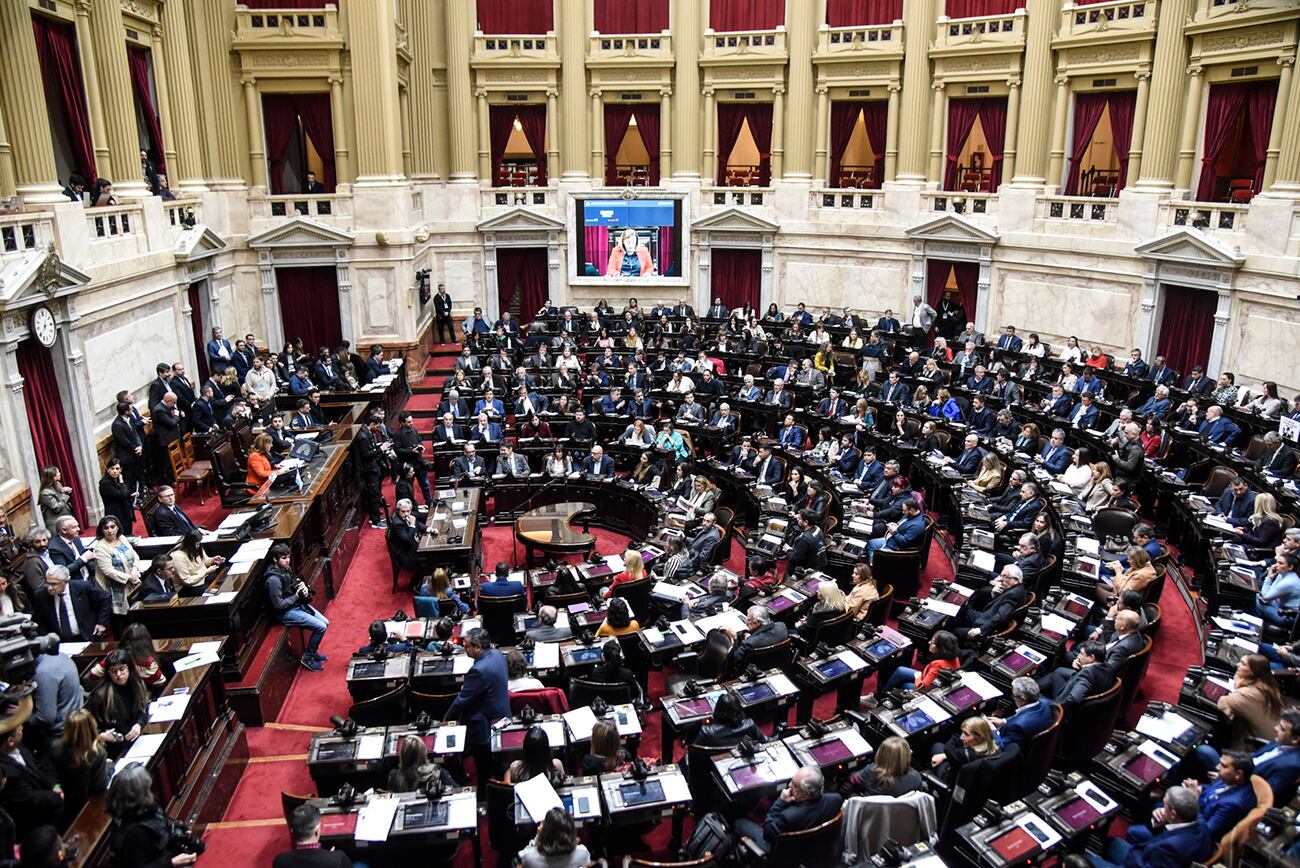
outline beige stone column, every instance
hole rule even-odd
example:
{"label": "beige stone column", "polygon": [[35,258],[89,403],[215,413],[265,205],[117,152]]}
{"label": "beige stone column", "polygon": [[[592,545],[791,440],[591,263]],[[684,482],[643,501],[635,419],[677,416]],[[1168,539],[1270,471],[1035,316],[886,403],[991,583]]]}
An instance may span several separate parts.
{"label": "beige stone column", "polygon": [[1137,81],[1137,92],[1135,100],[1135,110],[1128,167],[1125,186],[1134,185],[1141,176],[1143,153],[1143,143],[1145,139],[1146,120],[1149,103],[1151,74],[1149,68],[1141,68],[1134,74]]}
{"label": "beige stone column", "polygon": [[944,178],[944,141],[946,102],[945,86],[942,80],[935,80],[930,85],[932,93],[932,106],[928,176],[928,180],[941,186]]}
{"label": "beige stone column", "polygon": [[1280,68],[1280,76],[1266,159],[1265,171],[1261,190],[1267,190],[1272,187],[1276,178],[1284,127],[1287,120],[1287,112],[1293,81],[1293,69],[1295,57],[1280,57],[1276,60]]}
{"label": "beige stone column", "polygon": [[264,144],[264,127],[262,113],[261,97],[254,78],[246,77],[241,79],[244,97],[247,127],[250,133],[248,156],[248,176],[251,181],[251,187],[266,192],[270,191],[267,176],[267,165]]}
{"label": "beige stone column", "polygon": [[812,126],[807,122],[814,114],[814,73],[812,57],[816,44],[818,26],[817,11],[821,4],[815,0],[788,0],[786,18],[786,42],[788,54],[788,97],[785,101],[783,119],[774,120],[774,126],[779,122],[785,132],[782,141],[782,169],[779,176],[805,180],[812,178],[814,167],[814,141],[821,128]]}
{"label": "beige stone column", "polygon": [[[901,84],[891,83],[888,87],[887,125],[884,168],[884,177],[878,181],[878,185],[888,181],[893,181],[897,174],[899,150],[899,120],[901,97]],[[873,147],[879,146],[873,143]]]}
{"label": "beige stone column", "polygon": [[1021,81],[1017,79],[1012,79],[1007,82],[1009,88],[1005,137],[1002,179],[1010,179],[1016,177],[1018,147],[1019,119],[1021,113],[1020,102]]}
{"label": "beige stone column", "polygon": [[774,87],[773,116],[771,152],[771,175],[773,180],[783,178],[785,165],[784,158],[786,136],[784,118],[785,87],[779,84]]}
{"label": "beige stone column", "polygon": [[96,171],[100,176],[112,178],[113,170],[99,82],[99,66],[95,57],[95,42],[91,22],[91,0],[75,0],[74,5],[77,46],[87,106],[87,113],[96,163]]}
{"label": "beige stone column", "polygon": [[1146,121],[1141,172],[1136,188],[1154,191],[1166,191],[1172,188],[1178,159],[1178,128],[1182,110],[1185,75],[1188,61],[1184,27],[1191,13],[1192,0],[1162,0],[1160,6],[1150,94]]}
{"label": "beige stone column", "polygon": [[600,90],[593,88],[590,92],[591,97],[590,122],[591,135],[590,166],[590,174],[593,179],[604,178],[605,151],[607,147],[616,151],[616,144],[604,141],[604,134],[603,104]]}
{"label": "beige stone column", "polygon": [[264,132],[260,122],[260,105],[257,112],[258,124],[247,129],[247,145],[240,140],[239,112],[231,70],[229,35],[234,28],[234,4],[191,3],[187,5],[187,21],[191,29],[190,45],[194,46],[194,81],[198,84],[197,105],[202,107],[199,117],[200,140],[205,150],[209,187],[222,190],[238,190],[245,186],[249,151],[254,147],[261,148]]}
{"label": "beige stone column", "polygon": [[399,111],[401,124],[402,142],[402,164],[404,177],[413,178],[413,160],[409,89],[399,86]]}
{"label": "beige stone column", "polygon": [[[490,187],[494,181],[492,174],[490,143],[490,126],[489,121],[490,109],[485,90],[481,88],[475,91],[478,108],[478,177],[484,180]],[[455,149],[455,145],[453,140],[453,157]]]}
{"label": "beige stone column", "polygon": [[1054,78],[1056,91],[1051,138],[1051,147],[1049,161],[1045,183],[1050,192],[1064,189],[1063,173],[1065,150],[1066,129],[1068,124],[1068,109],[1070,102],[1069,77],[1065,75],[1059,75]]}
{"label": "beige stone column", "polygon": [[[932,90],[930,63],[928,59],[929,45],[935,34],[935,0],[908,0],[904,5],[905,56],[913,60],[903,63],[902,114],[907,120],[900,130],[896,182],[920,185],[934,174],[935,158],[933,152],[934,132],[928,131],[925,122],[932,98],[943,104],[941,89]],[[937,134],[942,135],[942,115],[940,115]],[[930,143],[929,168],[927,172],[927,143]]]}
{"label": "beige stone column", "polygon": [[107,176],[114,182],[114,191],[120,197],[140,197],[150,194],[141,172],[139,157],[140,140],[136,118],[134,93],[129,68],[120,0],[92,0],[91,29],[96,63],[99,69],[100,90],[113,174]]}
{"label": "beige stone column", "polygon": [[31,12],[26,0],[0,0],[0,57],[4,58],[4,74],[0,76],[0,114],[4,119],[12,152],[13,189],[27,202],[33,204],[56,202],[64,199],[58,177],[38,55],[32,33]]}
{"label": "beige stone column", "polygon": [[[586,16],[586,3],[565,2],[557,4],[560,66],[560,121],[563,129],[562,140],[558,143],[564,179],[577,181],[592,177],[589,167],[592,157],[587,145],[590,139],[599,136],[598,128],[589,125],[588,96],[589,92],[585,65],[587,44],[591,27]],[[551,112],[554,108],[554,100],[548,98],[548,127],[551,127]],[[559,164],[551,162],[547,171],[553,176],[558,174]],[[548,151],[555,145],[548,141]]]}
{"label": "beige stone column", "polygon": [[157,101],[156,108],[158,112],[169,186],[172,182],[170,177],[178,160],[171,106],[169,80],[163,54],[163,32],[161,26],[154,26],[151,30],[151,50],[150,57],[153,70]]}
{"label": "beige stone column", "polygon": [[664,178],[670,177],[673,171],[672,126],[673,115],[672,96],[672,91],[670,87],[662,87],[660,91],[660,185]]}
{"label": "beige stone column", "polygon": [[[554,88],[548,88],[546,95],[547,97],[546,133],[547,139],[546,145],[548,185],[556,181],[552,168],[561,165],[560,150],[560,137],[558,127],[561,120],[558,106],[559,94]],[[565,136],[572,136],[571,131]],[[580,176],[586,177],[585,171]],[[583,147],[578,142],[577,147]],[[585,104],[583,113],[585,118]]]}
{"label": "beige stone column", "polygon": [[[406,112],[410,129],[411,164],[410,175],[413,179],[436,179],[443,175],[446,157],[443,145],[446,129],[458,124],[451,124],[447,106],[445,33],[439,22],[439,14],[450,5],[424,2],[407,3],[406,21],[409,34],[408,43],[412,56],[409,78],[409,101],[412,109]],[[473,124],[462,121],[459,126],[468,126],[472,136]]]}
{"label": "beige stone column", "polygon": [[1198,133],[1200,128],[1204,101],[1209,87],[1204,77],[1204,68],[1200,66],[1193,66],[1186,69],[1186,90],[1179,142],[1177,165],[1175,176],[1175,189],[1191,191],[1194,178],[1198,176],[1195,164],[1195,156]]}
{"label": "beige stone column", "polygon": [[1022,77],[1023,81],[1014,174],[1003,174],[1015,184],[1041,188],[1046,182],[1050,131],[1046,125],[1051,115],[1052,83],[1055,66],[1051,43],[1059,18],[1060,0],[1027,0],[1028,19]]}
{"label": "beige stone column", "polygon": [[351,185],[354,180],[351,164],[348,136],[347,114],[345,108],[343,81],[342,75],[330,75],[330,101],[335,164],[336,185]]}
{"label": "beige stone column", "polygon": [[[202,150],[199,141],[196,101],[186,23],[186,5],[182,2],[168,2],[161,5],[162,27],[161,52],[155,39],[154,61],[155,71],[165,67],[167,85],[166,89],[172,110],[168,112],[171,124],[170,132],[164,129],[168,158],[169,182],[173,188],[187,193],[205,191]],[[179,164],[173,165],[174,158]]]}
{"label": "beige stone column", "polygon": [[[1288,93],[1284,115],[1285,121],[1279,142],[1276,176],[1272,186],[1272,192],[1290,196],[1300,196],[1300,87],[1296,87],[1293,83]],[[1283,105],[1279,99],[1279,106]]]}
{"label": "beige stone column", "polygon": [[396,61],[396,29],[389,0],[351,0],[349,19],[355,122],[356,129],[375,133],[360,136],[356,152],[356,187],[382,186],[401,182],[403,175],[400,141],[399,100]]}
{"label": "beige stone column", "polygon": [[701,118],[701,84],[699,58],[702,47],[704,20],[707,4],[698,0],[672,0],[671,18],[675,59],[674,76],[675,107],[676,117],[673,124],[673,175],[685,178],[701,178],[702,144],[701,128],[706,131],[713,122],[711,114],[707,113]]}
{"label": "beige stone column", "polygon": [[[485,95],[473,91],[470,60],[475,28],[474,5],[467,2],[449,2],[444,4],[446,29],[446,67],[450,177],[452,181],[469,182],[479,177],[491,183],[486,132],[488,124]],[[476,96],[480,115],[478,120],[479,140],[476,148],[473,117]],[[478,166],[475,170],[476,149]]]}
{"label": "beige stone column", "polygon": [[0,198],[7,198],[16,194],[16,183],[13,160],[12,146],[8,136],[5,121],[2,101],[0,101]]}
{"label": "beige stone column", "polygon": [[815,143],[816,141],[813,174],[814,183],[820,183],[828,187],[833,186],[833,182],[828,180],[829,134],[829,87],[824,84],[818,84],[816,88],[817,103],[816,114]]}
{"label": "beige stone column", "polygon": [[703,89],[704,103],[703,150],[700,171],[703,185],[716,184],[717,176],[717,160],[715,152],[715,145],[717,124],[714,100],[715,93],[713,87],[707,87]]}

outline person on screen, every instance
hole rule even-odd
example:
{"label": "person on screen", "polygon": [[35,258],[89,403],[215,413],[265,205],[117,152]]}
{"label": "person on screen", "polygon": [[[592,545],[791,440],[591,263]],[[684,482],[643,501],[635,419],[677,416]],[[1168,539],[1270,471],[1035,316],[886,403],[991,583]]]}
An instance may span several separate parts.
{"label": "person on screen", "polygon": [[642,244],[636,231],[629,227],[620,234],[618,243],[611,251],[606,272],[606,276],[627,277],[639,277],[649,275],[654,267],[648,248]]}

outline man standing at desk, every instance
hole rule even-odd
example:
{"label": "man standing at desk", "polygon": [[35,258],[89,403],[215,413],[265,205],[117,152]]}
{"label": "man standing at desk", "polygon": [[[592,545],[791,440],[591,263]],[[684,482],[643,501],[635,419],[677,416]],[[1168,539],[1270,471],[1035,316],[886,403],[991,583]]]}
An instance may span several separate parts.
{"label": "man standing at desk", "polygon": [[490,634],[481,627],[468,630],[464,640],[465,651],[474,662],[466,677],[458,695],[446,713],[445,720],[463,722],[467,728],[467,747],[475,763],[476,775],[480,790],[484,789],[492,770],[490,766],[490,728],[493,723],[511,715],[508,693],[508,675],[506,661],[500,651],[492,648]]}

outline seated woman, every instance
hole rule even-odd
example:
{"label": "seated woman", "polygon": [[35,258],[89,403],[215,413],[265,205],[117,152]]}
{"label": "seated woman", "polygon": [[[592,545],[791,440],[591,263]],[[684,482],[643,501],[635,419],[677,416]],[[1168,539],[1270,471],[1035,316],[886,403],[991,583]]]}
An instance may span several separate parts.
{"label": "seated woman", "polygon": [[1146,549],[1140,546],[1130,546],[1124,554],[1129,564],[1128,569],[1115,573],[1108,588],[1104,582],[1098,582],[1098,599],[1104,605],[1111,596],[1120,594],[1127,590],[1144,591],[1156,578],[1156,570]]}
{"label": "seated woman", "polygon": [[273,442],[269,434],[263,432],[256,435],[252,443],[247,462],[246,484],[254,488],[258,488],[271,477],[272,469],[271,450]]}
{"label": "seated woman", "polygon": [[100,729],[100,738],[111,759],[116,759],[125,753],[140,734],[148,718],[148,692],[135,667],[129,653],[119,648],[108,655],[105,666],[108,677],[91,692],[85,707],[93,714]]}
{"label": "seated woman", "polygon": [[929,645],[930,660],[921,672],[905,666],[897,668],[886,682],[883,688],[878,688],[877,696],[895,689],[911,690],[928,688],[943,669],[960,669],[960,661],[958,657],[959,645],[956,635],[946,630],[939,630],[932,635]]}
{"label": "seated woman", "polygon": [[[153,693],[160,692],[167,684],[167,675],[159,666],[157,655],[151,635],[146,626],[140,623],[131,623],[122,633],[116,650],[126,652],[136,673],[149,691]],[[91,687],[101,682],[107,672],[107,658],[93,664],[85,673],[84,680],[87,686]]]}
{"label": "seated woman", "polygon": [[675,430],[674,420],[665,420],[662,429],[655,438],[654,444],[655,448],[666,451],[672,455],[676,461],[683,461],[689,456],[690,452],[681,434]]}
{"label": "seated woman", "polygon": [[847,609],[847,598],[834,580],[824,580],[819,583],[817,591],[817,601],[809,612],[796,624],[795,631],[797,638],[806,645],[811,644],[816,636],[821,625],[845,613]]}
{"label": "seated woman", "polygon": [[969,484],[979,493],[986,494],[1001,484],[1003,473],[1003,467],[996,453],[988,450],[982,458],[975,477]]}
{"label": "seated woman", "polygon": [[591,670],[588,677],[590,681],[602,684],[623,684],[628,688],[630,696],[635,700],[642,698],[643,690],[635,675],[624,663],[622,647],[617,640],[612,639],[602,644],[602,660]]}
{"label": "seated woman", "polygon": [[508,679],[508,691],[512,693],[529,690],[541,690],[546,687],[539,679],[528,675],[528,663],[523,653],[517,649],[510,649],[506,654],[506,659]]}
{"label": "seated woman", "polygon": [[638,418],[628,425],[618,439],[619,443],[641,448],[648,448],[655,443],[655,433],[653,427],[646,424],[644,420]]}
{"label": "seated woman", "polygon": [[1270,566],[1254,601],[1254,612],[1268,623],[1280,627],[1290,627],[1295,619],[1295,611],[1300,608],[1300,575],[1296,572],[1300,561],[1300,555],[1295,552],[1279,551],[1274,557],[1274,564]]}
{"label": "seated woman", "polygon": [[587,590],[577,578],[572,567],[567,565],[557,567],[555,580],[546,591],[546,598],[549,602],[552,597],[565,596],[584,592]]}
{"label": "seated woman", "polygon": [[738,696],[731,692],[726,692],[719,697],[714,708],[712,720],[701,728],[693,743],[696,747],[717,748],[733,747],[746,737],[757,743],[765,742],[766,738],[760,731],[753,719],[745,715],[742,705]]}
{"label": "seated woman", "polygon": [[645,578],[646,572],[643,559],[639,551],[629,549],[623,553],[624,570],[615,575],[610,585],[603,589],[602,594],[606,599],[610,599],[614,588],[620,585],[635,582]]}
{"label": "seated woman", "polygon": [[993,728],[987,719],[980,716],[965,719],[958,733],[943,744],[935,744],[932,750],[931,764],[940,778],[950,783],[955,781],[962,766],[969,762],[998,753],[999,747],[993,735]]}
{"label": "seated woman", "polygon": [[553,757],[547,734],[542,727],[534,725],[530,727],[525,735],[522,747],[522,757],[510,764],[502,781],[507,784],[516,784],[541,776],[546,778],[554,785],[561,784],[567,778],[567,774],[560,760]]}
{"label": "seated woman", "polygon": [[521,868],[582,868],[591,862],[590,852],[584,844],[579,843],[572,815],[562,808],[551,808],[544,817],[535,836],[519,854]]}
{"label": "seated woman", "polygon": [[1092,484],[1093,474],[1093,469],[1090,463],[1091,454],[1089,449],[1082,447],[1075,450],[1071,456],[1070,463],[1064,471],[1057,477],[1058,481],[1070,488],[1076,496],[1080,496]]}
{"label": "seated woman", "polygon": [[455,787],[456,783],[444,766],[433,762],[423,739],[415,735],[407,735],[401,739],[398,749],[398,767],[389,771],[387,781],[387,789],[391,792],[410,792],[423,790],[431,780],[440,779],[443,786],[448,790]]}
{"label": "seated woman", "polygon": [[445,568],[438,568],[429,581],[419,589],[418,596],[431,596],[440,601],[453,601],[462,615],[469,613],[469,605],[458,597],[458,593],[451,585],[450,576]]}
{"label": "seated woman", "polygon": [[870,565],[866,563],[859,563],[853,568],[852,579],[853,586],[846,600],[846,609],[858,622],[866,618],[872,606],[880,597],[879,590]]}
{"label": "seated woman", "polygon": [[99,739],[99,731],[93,715],[83,707],[70,712],[65,720],[62,736],[52,744],[52,757],[63,793],[65,815],[75,817],[91,796],[104,792],[110,782],[110,769],[106,750]]}
{"label": "seated woman", "polygon": [[409,653],[415,650],[415,646],[404,639],[388,634],[385,622],[381,620],[374,620],[369,627],[369,643],[360,647],[356,653],[360,655],[370,655],[382,648],[390,655]]}
{"label": "seated woman", "polygon": [[636,485],[658,489],[663,473],[662,467],[655,461],[652,453],[646,451],[641,453],[637,463],[628,479]]}
{"label": "seated woman", "polygon": [[1237,537],[1237,542],[1248,548],[1272,549],[1281,543],[1283,534],[1282,518],[1277,509],[1277,503],[1273,494],[1266,492],[1261,492],[1256,495],[1253,509],[1246,525],[1232,528]]}
{"label": "seated woman", "polygon": [[633,618],[630,607],[625,599],[617,597],[610,599],[605,620],[598,629],[596,633],[597,638],[622,636],[637,632],[640,628],[639,623]]}
{"label": "seated woman", "polygon": [[1239,662],[1235,671],[1231,691],[1218,699],[1216,705],[1232,725],[1232,731],[1229,749],[1246,749],[1251,738],[1267,741],[1273,738],[1274,730],[1283,708],[1281,694],[1270,667],[1268,658],[1262,654],[1246,654]]}
{"label": "seated woman", "polygon": [[524,439],[533,438],[552,439],[553,435],[549,423],[539,418],[538,413],[534,412],[529,415],[527,420],[519,424],[519,438]]}
{"label": "seated woman", "polygon": [[190,596],[201,595],[226,560],[221,556],[207,556],[201,544],[204,533],[195,527],[186,533],[177,547],[171,552],[176,584],[175,591],[179,596]]}
{"label": "seated woman", "polygon": [[873,762],[862,769],[851,774],[841,789],[841,795],[881,796],[900,797],[918,791],[923,791],[925,786],[921,773],[911,767],[912,753],[910,746],[904,738],[893,736],[884,740],[876,751]]}
{"label": "seated woman", "polygon": [[599,720],[593,725],[588,753],[581,760],[579,772],[582,776],[587,776],[617,772],[630,766],[631,756],[623,747],[616,726],[604,720]]}

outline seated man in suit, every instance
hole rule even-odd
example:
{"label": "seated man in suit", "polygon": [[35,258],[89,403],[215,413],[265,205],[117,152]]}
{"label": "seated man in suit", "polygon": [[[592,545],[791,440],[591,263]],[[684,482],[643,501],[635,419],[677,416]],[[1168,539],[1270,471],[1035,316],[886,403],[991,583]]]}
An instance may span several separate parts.
{"label": "seated man in suit", "polygon": [[547,411],[549,404],[547,397],[540,393],[531,393],[527,385],[520,385],[517,390],[517,396],[514,406],[514,413],[517,418],[526,418],[535,413],[543,413]]}
{"label": "seated man in suit", "polygon": [[62,566],[55,566],[47,570],[43,586],[37,589],[31,601],[34,618],[46,632],[57,633],[63,641],[80,642],[94,641],[107,636],[112,604],[111,594],[88,581],[71,581],[68,569]]}
{"label": "seated man in suit", "polygon": [[1236,527],[1243,527],[1248,524],[1254,509],[1255,493],[1249,489],[1249,484],[1245,478],[1238,476],[1233,478],[1215,503],[1214,512]]}
{"label": "seated man in suit", "polygon": [[480,596],[503,597],[524,595],[525,591],[524,585],[521,581],[511,578],[509,565],[504,562],[498,562],[494,569],[494,578],[490,581],[484,582],[480,585],[479,592]]}
{"label": "seated man in suit", "polygon": [[613,460],[604,455],[603,447],[598,444],[591,446],[589,455],[583,459],[580,469],[584,476],[599,478],[612,478],[614,473]]}
{"label": "seated man in suit", "polygon": [[1077,704],[1085,698],[1106,691],[1114,682],[1114,677],[1104,663],[1105,647],[1100,641],[1091,640],[1078,644],[1072,666],[1062,666],[1045,675],[1038,678],[1041,695],[1055,703],[1067,708]]}
{"label": "seated man in suit", "polygon": [[746,434],[739,444],[732,449],[730,459],[731,467],[753,475],[759,458],[759,451],[754,447],[752,437]]}
{"label": "seated man in suit", "polygon": [[736,636],[727,628],[723,628],[735,643],[731,655],[731,670],[738,673],[744,670],[750,652],[775,645],[787,639],[789,635],[787,626],[783,622],[773,621],[771,611],[766,605],[752,605],[746,612],[747,633],[736,643]]}
{"label": "seated man in suit", "polygon": [[566,640],[572,637],[571,627],[557,625],[558,611],[554,606],[544,605],[538,608],[538,617],[539,625],[526,631],[526,636],[536,642],[550,641],[555,642]]}
{"label": "seated man in suit", "polygon": [[763,485],[776,486],[784,476],[784,464],[781,459],[774,456],[769,444],[765,443],[759,446],[758,456],[753,469],[758,484]]}
{"label": "seated man in suit", "polygon": [[1263,438],[1264,450],[1255,463],[1255,467],[1259,472],[1278,477],[1287,478],[1295,475],[1297,467],[1297,459],[1296,452],[1283,442],[1277,431],[1268,431]]}
{"label": "seated man in suit", "polygon": [[720,429],[728,433],[734,432],[739,423],[739,418],[731,413],[731,408],[728,403],[722,402],[709,421],[709,426],[713,428]]}
{"label": "seated man in suit", "polygon": [[972,430],[983,438],[991,435],[996,423],[996,416],[985,404],[982,394],[978,394],[973,397],[971,404],[971,414],[968,423]]}
{"label": "seated man in suit", "polygon": [[1008,564],[988,586],[978,589],[960,610],[950,630],[967,644],[977,644],[982,640],[1005,629],[1011,622],[1013,613],[1028,602],[1028,593],[1023,584],[1023,579],[1020,569],[1013,564]]}
{"label": "seated man in suit", "polygon": [[495,398],[494,391],[490,388],[485,390],[483,398],[479,399],[475,404],[473,413],[476,415],[485,414],[494,420],[498,420],[504,417],[505,413],[505,409],[503,403],[499,400]]}
{"label": "seated man in suit", "polygon": [[1047,729],[1053,721],[1053,714],[1050,702],[1042,697],[1038,683],[1031,678],[1021,676],[1012,680],[1011,692],[1015,707],[1014,713],[1006,718],[990,717],[989,721],[994,727],[994,739],[1001,749],[1010,744],[1024,744]]}
{"label": "seated man in suit", "polygon": [[1135,348],[1130,352],[1130,359],[1125,365],[1122,371],[1123,375],[1139,379],[1147,378],[1149,371],[1149,364],[1143,359],[1141,349]]}
{"label": "seated man in suit", "polygon": [[675,415],[675,422],[693,425],[704,424],[706,417],[706,408],[695,400],[695,394],[687,392]]}
{"label": "seated man in suit", "polygon": [[700,522],[699,530],[687,540],[686,551],[689,558],[692,570],[697,572],[708,566],[711,562],[714,552],[722,537],[721,531],[716,524],[716,515],[712,512],[706,512]]}
{"label": "seated man in suit", "polygon": [[462,433],[456,424],[452,413],[446,411],[442,416],[440,423],[433,431],[434,440],[435,444],[453,444],[463,439]]}
{"label": "seated man in suit", "polygon": [[197,527],[176,501],[175,490],[169,486],[163,486],[158,489],[158,498],[159,504],[152,516],[154,534],[158,536],[180,536]]}
{"label": "seated man in suit", "polygon": [[1012,352],[1019,352],[1023,345],[1023,341],[1016,333],[1015,327],[1011,325],[1007,325],[1004,330],[1004,334],[1000,336],[997,342],[997,348],[1001,350],[1008,350]]}
{"label": "seated man in suit", "polygon": [[779,377],[772,380],[772,390],[767,393],[764,399],[764,403],[771,405],[777,405],[783,408],[789,408],[791,403],[790,396],[784,389],[784,380]]}
{"label": "seated man in suit", "polygon": [[1169,390],[1165,385],[1157,386],[1153,395],[1137,408],[1136,414],[1141,417],[1151,415],[1163,420],[1171,408],[1171,401],[1169,397]]}
{"label": "seated man in suit", "polygon": [[913,549],[918,545],[925,530],[925,518],[922,514],[920,503],[912,496],[902,502],[902,520],[896,523],[887,524],[885,536],[870,539],[867,546],[868,562],[872,561],[876,552],[882,549],[897,551]]}
{"label": "seated man in suit", "polygon": [[47,550],[48,555],[54,564],[66,567],[69,571],[72,580],[93,580],[95,574],[94,557],[92,551],[81,542],[79,524],[76,518],[70,515],[64,515],[55,520],[55,533],[50,539]]}
{"label": "seated man in suit", "polygon": [[316,418],[312,411],[311,404],[305,397],[296,402],[296,410],[290,421],[290,427],[295,430],[319,427],[324,424],[322,420]]}
{"label": "seated man in suit", "polygon": [[1177,383],[1177,372],[1167,366],[1165,357],[1158,355],[1154,358],[1151,368],[1148,373],[1148,377],[1158,386],[1175,386]]}
{"label": "seated man in suit", "polygon": [[803,509],[796,516],[797,535],[790,548],[788,555],[789,569],[806,568],[821,569],[825,564],[825,539],[820,527],[815,524],[815,515],[810,509]]}
{"label": "seated man in suit", "polygon": [[889,371],[887,381],[881,388],[880,398],[884,403],[902,405],[908,403],[911,398],[911,390],[901,379],[901,375],[897,368]]}
{"label": "seated man in suit", "polygon": [[[1217,777],[1211,784],[1204,785],[1191,778],[1185,779],[1181,785],[1197,794],[1199,803],[1198,823],[1204,827],[1212,840],[1217,841],[1229,832],[1258,803],[1249,779],[1254,772],[1254,762],[1250,754],[1242,751],[1227,751],[1220,758],[1215,769]],[[1157,807],[1152,813],[1150,826],[1136,825],[1128,827],[1126,839],[1132,845],[1144,844],[1154,838],[1156,828],[1169,822],[1166,813]]]}
{"label": "seated man in suit", "polygon": [[1063,419],[1068,418],[1074,403],[1059,383],[1052,387],[1051,395],[1043,401],[1041,408],[1042,412],[1053,417]]}
{"label": "seated man in suit", "polygon": [[1007,564],[1014,564],[1021,570],[1022,580],[1030,590],[1036,586],[1039,574],[1044,567],[1045,553],[1040,552],[1040,540],[1032,531],[1021,534],[1012,554],[1001,553],[995,554],[995,569],[999,571]]}
{"label": "seated man in suit", "polygon": [[1208,407],[1205,413],[1205,419],[1199,427],[1198,432],[1207,442],[1223,446],[1227,445],[1240,435],[1241,431],[1235,423],[1224,417],[1222,407],[1216,404]]}
{"label": "seated man in suit", "polygon": [[763,392],[761,386],[757,385],[752,374],[746,374],[743,380],[743,384],[737,395],[738,400],[754,402],[761,401],[763,397]]}
{"label": "seated man in suit", "polygon": [[610,394],[601,398],[593,409],[593,413],[598,413],[604,415],[625,415],[627,403],[622,396],[620,387],[616,386],[610,389]]}
{"label": "seated man in suit", "polygon": [[1080,402],[1072,409],[1068,418],[1071,427],[1080,430],[1094,429],[1099,419],[1099,409],[1094,402],[1094,397],[1092,393],[1085,393],[1080,396]]}
{"label": "seated man in suit", "polygon": [[[39,759],[23,742],[25,725],[20,723],[0,736],[0,774],[7,780],[4,788],[0,790],[0,803],[11,819],[12,827],[8,833],[20,842],[39,825],[52,824],[62,828],[64,797],[54,769],[48,757]],[[13,718],[17,705],[9,705],[2,710],[6,718]]]}
{"label": "seated man in suit", "polygon": [[515,453],[512,444],[508,441],[502,441],[498,457],[494,471],[494,475],[516,478],[528,477],[531,473],[531,469],[525,456]]}
{"label": "seated man in suit", "polygon": [[1208,397],[1214,390],[1216,382],[1207,376],[1202,365],[1196,365],[1189,376],[1184,381],[1182,389],[1194,397]]}
{"label": "seated man in suit", "polygon": [[1199,821],[1199,801],[1197,792],[1185,786],[1173,786],[1166,791],[1162,807],[1158,808],[1160,830],[1138,844],[1119,837],[1108,838],[1103,855],[1090,852],[1086,855],[1097,868],[1175,868],[1207,860],[1214,852],[1217,842],[1204,823]]}
{"label": "seated man in suit", "polygon": [[801,450],[804,446],[804,432],[795,425],[795,418],[793,414],[787,413],[784,418],[784,423],[777,433],[777,441],[784,448],[796,450]]}
{"label": "seated man in suit", "polygon": [[901,325],[899,321],[894,315],[892,309],[886,309],[883,314],[877,321],[875,328],[879,331],[889,333],[895,333],[900,331]]}
{"label": "seated man in suit", "polygon": [[953,467],[963,476],[974,476],[984,458],[984,451],[980,445],[980,436],[975,433],[968,433],[963,442],[963,450],[954,461]]}
{"label": "seated man in suit", "polygon": [[1104,662],[1112,679],[1119,676],[1127,659],[1143,648],[1146,641],[1139,631],[1140,617],[1136,612],[1126,610],[1116,614],[1114,637],[1104,647],[1105,651]]}
{"label": "seated man in suit", "polygon": [[[1265,779],[1273,792],[1275,805],[1288,804],[1295,796],[1300,779],[1300,708],[1293,707],[1284,710],[1274,728],[1274,741],[1267,743],[1253,754],[1254,773]],[[1216,769],[1221,759],[1218,751],[1207,745],[1201,745],[1196,750],[1197,755],[1206,770]]]}
{"label": "seated man in suit", "polygon": [[852,477],[851,482],[864,492],[871,492],[880,482],[884,477],[884,465],[878,460],[874,447],[867,446],[863,448],[858,466]]}
{"label": "seated man in suit", "polygon": [[842,798],[838,793],[824,793],[824,775],[817,766],[805,766],[798,770],[789,784],[784,788],[770,807],[762,827],[747,818],[736,820],[736,833],[751,840],[762,852],[768,852],[774,840],[781,834],[811,829],[833,818],[841,810]]}
{"label": "seated man in suit", "polygon": [[1013,508],[1006,512],[996,513],[990,508],[990,517],[996,516],[994,523],[995,530],[999,532],[1020,531],[1027,530],[1032,524],[1034,518],[1044,507],[1044,501],[1038,495],[1037,486],[1031,482],[1026,482],[1020,486],[1020,500]]}
{"label": "seated man in suit", "polygon": [[480,484],[487,474],[484,459],[476,455],[476,448],[473,442],[464,444],[462,454],[452,461],[450,468],[451,475],[454,480],[476,484]]}
{"label": "seated man in suit", "polygon": [[1073,453],[1065,443],[1065,430],[1057,428],[1053,431],[1049,443],[1045,445],[1035,458],[1035,462],[1041,465],[1054,476],[1058,476],[1065,471],[1069,464]]}
{"label": "seated man in suit", "polygon": [[489,415],[485,412],[478,412],[475,426],[470,431],[469,439],[474,442],[500,442],[502,434],[500,425],[494,422],[489,421]]}
{"label": "seated man in suit", "polygon": [[1085,365],[1076,383],[1073,391],[1079,395],[1088,394],[1100,399],[1104,391],[1105,382],[1096,376],[1093,368]]}

